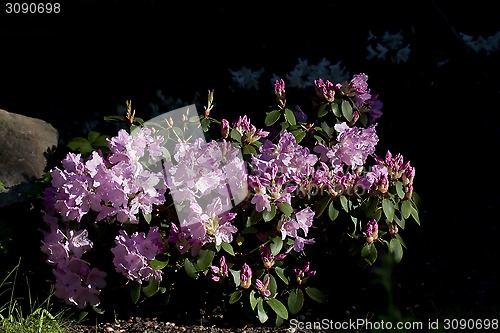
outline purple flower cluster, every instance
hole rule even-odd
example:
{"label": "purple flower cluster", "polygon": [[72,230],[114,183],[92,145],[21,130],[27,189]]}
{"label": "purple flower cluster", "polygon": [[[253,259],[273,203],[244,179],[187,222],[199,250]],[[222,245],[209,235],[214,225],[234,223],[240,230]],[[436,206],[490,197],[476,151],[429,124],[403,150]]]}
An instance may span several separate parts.
{"label": "purple flower cluster", "polygon": [[91,268],[89,263],[81,258],[83,254],[92,248],[93,244],[88,238],[88,234],[87,230],[73,230],[65,229],[64,231],[58,228],[57,223],[57,219],[46,214],[43,219],[49,224],[50,232],[44,232],[45,237],[42,243],[41,250],[47,257],[47,262],[54,266],[53,273],[55,277],[55,295],[59,298],[64,300],[67,304],[74,305],[81,309],[85,308],[89,304],[96,307],[100,302],[99,298],[100,290],[106,286],[105,278],[107,274],[99,269]]}
{"label": "purple flower cluster", "polygon": [[136,224],[139,211],[145,214],[151,213],[153,205],[161,205],[164,201],[165,185],[161,173],[155,173],[143,167],[140,161],[146,153],[153,159],[161,156],[160,145],[164,138],[160,136],[153,136],[150,130],[142,127],[133,137],[124,130],[120,130],[117,136],[109,140],[110,155],[105,157],[99,152],[94,151],[87,159],[83,160],[80,154],[69,153],[62,162],[63,169],[56,167],[51,171],[52,186],[46,189],[44,195],[44,201],[49,214],[57,214],[64,222],[76,220],[80,222],[83,216],[92,211],[97,213],[95,222],[112,217],[122,223],[128,221]]}
{"label": "purple flower cluster", "polygon": [[192,143],[179,143],[174,156],[176,163],[172,163],[167,169],[168,174],[167,181],[176,206],[179,219],[179,227],[171,226],[169,239],[183,254],[191,249],[192,255],[196,256],[203,245],[209,242],[214,242],[218,247],[223,242],[230,243],[237,229],[231,222],[237,214],[228,212],[233,206],[233,202],[242,202],[246,197],[248,192],[246,163],[240,158],[241,151],[226,140],[205,142],[201,138]]}
{"label": "purple flower cluster", "polygon": [[164,245],[158,227],[151,227],[147,234],[143,232],[135,232],[129,237],[124,230],[120,230],[118,235],[115,239],[116,246],[110,250],[114,255],[113,263],[117,272],[122,273],[127,279],[135,281],[140,284],[144,281],[149,281],[152,277],[158,281],[162,281],[162,271],[159,269],[155,269],[150,266],[150,262],[159,254],[164,253]]}
{"label": "purple flower cluster", "polygon": [[[315,81],[316,92],[322,103],[337,117],[335,125],[320,124],[320,128],[293,118],[286,106],[285,83],[278,79],[274,87],[278,108],[270,113],[271,119],[281,111],[286,123],[274,140],[268,139],[270,132],[255,127],[246,116],[241,116],[231,123],[224,118],[220,123],[222,140],[206,142],[204,137],[181,135],[170,117],[166,131],[141,127],[130,134],[124,130],[108,140],[110,153],[106,155],[94,150],[87,159],[76,153],[68,153],[61,166],[51,170],[51,186],[43,190],[44,220],[47,225],[41,248],[54,272],[56,296],[81,309],[100,304],[100,292],[105,286],[107,273],[91,266],[86,255],[95,248],[89,236],[97,223],[114,223],[113,246],[111,250],[115,271],[137,286],[147,281],[165,282],[164,273],[167,268],[176,272],[183,264],[191,277],[203,275],[207,280],[219,283],[232,280],[238,290],[231,297],[241,297],[243,293],[260,295],[258,302],[276,302],[283,293],[276,291],[275,275],[292,282],[288,288],[301,288],[317,273],[311,269],[304,250],[307,245],[324,242],[323,237],[315,237],[316,223],[325,207],[329,207],[327,217],[334,220],[339,213],[339,204],[349,216],[352,205],[361,210],[372,201],[376,206],[381,202],[369,196],[390,197],[381,204],[389,222],[390,203],[399,211],[398,200],[411,200],[415,170],[400,154],[393,156],[389,150],[383,158],[374,154],[379,140],[376,131],[376,120],[381,114],[382,104],[369,91],[366,74],[358,74],[349,82],[336,84],[320,79]],[[355,228],[353,239],[360,239],[369,247],[379,238],[379,222],[370,211],[368,223]],[[350,103],[354,111],[352,121],[343,122],[334,108],[339,101]],[[206,127],[212,107],[213,92],[209,93],[209,103],[201,124]],[[173,137],[159,133],[172,133],[178,138],[168,155],[164,144]],[[394,237],[398,230],[393,228],[388,235],[381,223],[380,239],[384,234]],[[314,196],[322,196],[322,211],[316,209]],[[357,123],[362,112],[368,112],[368,117]],[[413,209],[413,202],[405,202],[404,209]],[[303,141],[297,142],[296,136],[299,131]],[[370,156],[376,165],[368,166]],[[282,276],[290,273],[291,279]],[[298,267],[297,260],[304,260]]]}
{"label": "purple flower cluster", "polygon": [[375,124],[371,125],[367,128],[355,127],[357,126],[350,127],[345,122],[334,126],[337,133],[338,133],[336,143],[332,148],[327,147],[320,143],[314,148],[314,151],[321,154],[321,161],[330,161],[332,165],[340,165],[343,163],[354,168],[364,165],[368,156],[372,155],[375,151],[375,147],[378,142],[378,137],[376,133]]}
{"label": "purple flower cluster", "polygon": [[63,299],[68,303],[83,308],[88,304],[99,305],[99,290],[106,285],[105,279],[106,273],[94,268],[90,268],[89,263],[82,259],[83,255],[93,247],[93,243],[89,240],[87,230],[70,230],[68,221],[82,222],[82,218],[91,212],[96,213],[95,222],[102,220],[137,223],[138,213],[148,214],[152,212],[153,205],[161,205],[165,200],[164,194],[166,189],[162,176],[144,168],[139,160],[147,154],[153,159],[161,156],[160,145],[164,137],[153,136],[149,129],[141,128],[134,136],[121,129],[117,136],[109,140],[110,153],[106,158],[100,152],[93,152],[87,159],[83,159],[80,154],[68,153],[62,164],[63,169],[55,167],[51,172],[51,186],[44,190],[43,202],[45,207],[44,218],[50,230],[44,233],[41,250],[47,255],[47,262],[55,267],[53,271],[56,278],[55,287],[57,296]]}

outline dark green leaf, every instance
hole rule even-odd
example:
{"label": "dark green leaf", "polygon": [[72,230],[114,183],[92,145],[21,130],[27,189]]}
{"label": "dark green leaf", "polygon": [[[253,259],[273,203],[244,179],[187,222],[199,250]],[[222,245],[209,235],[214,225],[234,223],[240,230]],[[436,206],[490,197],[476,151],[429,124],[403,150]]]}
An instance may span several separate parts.
{"label": "dark green leaf", "polygon": [[269,298],[267,301],[267,303],[278,316],[284,319],[288,319],[288,312],[285,306],[280,301],[275,298]]}
{"label": "dark green leaf", "polygon": [[265,124],[266,126],[270,126],[276,123],[280,117],[281,113],[279,110],[275,110],[268,112],[265,119]]}
{"label": "dark green leaf", "polygon": [[326,122],[322,122],[320,125],[322,130],[323,130],[328,137],[332,137],[332,136],[334,132],[334,128],[329,126]]}
{"label": "dark green leaf", "polygon": [[389,244],[389,252],[393,254],[395,260],[398,264],[401,260],[403,255],[403,249],[401,244],[397,238],[392,238]]}
{"label": "dark green leaf", "polygon": [[401,243],[402,247],[406,249],[407,248],[405,243],[401,237],[400,234],[396,234],[395,238]]}
{"label": "dark green leaf", "polygon": [[184,261],[184,268],[188,276],[194,279],[196,279],[198,278],[197,271],[194,265],[189,259],[190,258],[186,258]]}
{"label": "dark green leaf", "polygon": [[141,285],[137,283],[134,283],[130,291],[132,302],[136,305],[140,298],[141,286]]}
{"label": "dark green leaf", "polygon": [[[210,125],[210,120],[208,118],[204,118],[201,120],[201,124],[203,132],[208,132]],[[174,130],[175,132],[175,127]]]}
{"label": "dark green leaf", "polygon": [[322,104],[318,109],[317,116],[318,114],[318,118],[320,118],[326,116],[328,114],[329,110],[326,106],[329,104]]}
{"label": "dark green leaf", "polygon": [[395,213],[394,218],[394,223],[395,221],[397,225],[402,229],[406,228],[405,227],[405,221],[404,217],[398,218],[398,217]]}
{"label": "dark green leaf", "polygon": [[403,199],[405,197],[405,193],[403,187],[403,185],[401,181],[397,181],[395,185],[397,194],[400,199]]}
{"label": "dark green leaf", "polygon": [[231,129],[230,133],[230,137],[236,141],[239,142],[241,142],[242,134],[236,129]]}
{"label": "dark green leaf", "polygon": [[276,294],[277,290],[277,284],[276,280],[273,275],[267,274],[264,277],[264,281],[266,280],[269,275],[269,284],[267,288],[267,289],[271,291],[271,296],[275,297],[273,296]]}
{"label": "dark green leaf", "polygon": [[142,290],[146,297],[150,297],[157,293],[159,289],[159,281],[153,278],[152,277],[149,281],[148,285],[144,287],[143,288]]}
{"label": "dark green leaf", "polygon": [[362,249],[361,252],[361,257],[364,258],[371,266],[376,261],[378,254],[376,248],[374,244],[365,244]]}
{"label": "dark green leaf", "polygon": [[257,307],[257,312],[258,318],[261,323],[265,323],[268,319],[268,316],[264,308],[264,305],[262,301],[262,298],[259,298],[260,301],[258,302]]}
{"label": "dark green leaf", "polygon": [[160,270],[164,268],[168,264],[168,260],[166,261],[161,261],[156,259],[152,259],[154,260],[149,261],[149,265],[152,269],[156,270]]}
{"label": "dark green leaf", "polygon": [[344,210],[344,211],[348,213],[350,209],[349,208],[349,201],[347,197],[343,195],[339,198],[342,207]]}
{"label": "dark green leaf", "polygon": [[330,106],[332,110],[332,111],[337,118],[340,118],[341,116],[341,112],[340,112],[338,104],[334,102],[333,101],[330,105]]}
{"label": "dark green leaf", "polygon": [[70,150],[78,152],[82,154],[82,155],[86,155],[92,152],[93,148],[91,144],[88,140],[88,139],[81,137],[75,137],[68,142],[67,146]]}
{"label": "dark green leaf", "polygon": [[330,196],[325,196],[315,202],[314,207],[315,214],[315,218],[320,217],[330,202],[331,198]]}
{"label": "dark green leaf", "polygon": [[341,104],[342,115],[346,118],[347,121],[352,121],[353,117],[353,110],[351,105],[347,100],[343,100]]}
{"label": "dark green leaf", "polygon": [[112,116],[105,116],[104,119],[106,121],[111,121],[118,122],[116,121],[122,122],[126,119],[122,116],[114,115]]}
{"label": "dark green leaf", "polygon": [[276,207],[277,206],[273,203],[270,204],[271,208],[271,211],[269,211],[266,209],[262,212],[262,216],[264,221],[267,222],[271,221],[275,216],[277,211]]}
{"label": "dark green leaf", "polygon": [[145,220],[148,224],[151,222],[152,215],[151,213],[145,214],[143,212],[143,216]]}
{"label": "dark green leaf", "polygon": [[289,281],[287,277],[285,276],[284,269],[280,267],[275,267],[275,271],[279,278],[287,285],[288,285]]}
{"label": "dark green leaf", "polygon": [[196,265],[198,269],[198,271],[201,271],[210,266],[215,255],[215,251],[207,249],[204,249],[200,250]]}
{"label": "dark green leaf", "polygon": [[292,207],[289,203],[285,202],[281,202],[280,204],[279,202],[279,207],[282,212],[288,217],[290,217],[291,216],[293,212],[293,208]]}
{"label": "dark green leaf", "polygon": [[257,155],[257,151],[256,150],[253,146],[249,145],[244,145],[242,150],[243,154],[247,155],[251,154],[252,155]]}
{"label": "dark green leaf", "polygon": [[242,292],[239,290],[238,290],[230,294],[229,304],[233,304],[237,302],[241,297],[242,296]]}
{"label": "dark green leaf", "polygon": [[293,134],[295,138],[297,143],[300,143],[304,137],[305,137],[306,133],[303,129],[299,129],[291,132]]}
{"label": "dark green leaf", "polygon": [[339,214],[339,211],[334,207],[333,202],[330,202],[328,212],[330,220],[333,221],[336,219]]}
{"label": "dark green leaf", "polygon": [[312,287],[306,287],[305,289],[306,293],[310,298],[319,303],[323,303],[326,302],[327,298],[326,297],[319,289]]}
{"label": "dark green leaf", "polygon": [[404,200],[401,206],[402,217],[403,216],[406,220],[411,214],[412,208],[411,203],[409,200]]}
{"label": "dark green leaf", "polygon": [[295,288],[291,290],[287,301],[289,310],[292,315],[296,314],[300,311],[303,306],[304,302],[304,296],[303,291],[299,288]]}
{"label": "dark green leaf", "polygon": [[234,282],[236,286],[239,286],[240,284],[240,270],[233,270],[230,268],[229,267],[229,272],[230,272]]}
{"label": "dark green leaf", "polygon": [[296,125],[296,120],[293,111],[287,108],[285,108],[285,112],[284,114],[285,118],[290,125]]}
{"label": "dark green leaf", "polygon": [[389,222],[392,222],[394,218],[394,213],[395,211],[394,206],[391,200],[387,198],[384,198],[382,201],[382,208],[384,213],[386,217]]}
{"label": "dark green leaf", "polygon": [[412,216],[417,223],[419,225],[420,225],[420,221],[418,211],[415,207],[412,206],[411,213]]}
{"label": "dark green leaf", "polygon": [[256,291],[252,289],[249,295],[249,299],[252,310],[255,310],[255,308],[257,305],[258,301],[262,302],[262,298],[261,300],[260,296],[256,295]]}
{"label": "dark green leaf", "polygon": [[271,243],[270,244],[271,253],[275,256],[278,255],[282,248],[283,244],[283,242],[280,236],[277,236],[273,238]]}
{"label": "dark green leaf", "polygon": [[221,246],[226,252],[232,256],[236,256],[235,255],[232,245],[226,242],[222,242],[221,245]]}

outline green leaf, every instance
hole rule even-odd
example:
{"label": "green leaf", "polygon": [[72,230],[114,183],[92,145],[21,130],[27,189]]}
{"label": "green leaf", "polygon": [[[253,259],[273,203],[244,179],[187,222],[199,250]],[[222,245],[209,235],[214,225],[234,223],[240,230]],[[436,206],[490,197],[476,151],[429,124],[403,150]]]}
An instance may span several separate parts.
{"label": "green leaf", "polygon": [[198,269],[198,271],[201,271],[209,267],[212,263],[212,261],[215,255],[215,251],[207,249],[204,249],[200,250],[196,265]]}
{"label": "green leaf", "polygon": [[353,117],[353,110],[351,105],[347,100],[343,100],[341,104],[342,115],[346,118],[347,121],[352,121]]}
{"label": "green leaf", "polygon": [[334,128],[329,126],[326,122],[322,122],[320,125],[322,130],[326,133],[328,137],[330,137],[332,136],[334,132]]}
{"label": "green leaf", "polygon": [[280,117],[281,116],[281,112],[278,110],[274,110],[269,112],[268,112],[265,119],[265,124],[266,126],[270,126],[276,123]]}
{"label": "green leaf", "polygon": [[315,218],[320,217],[323,213],[326,208],[330,202],[331,201],[331,197],[329,196],[325,196],[315,202],[314,207],[315,214]]}
{"label": "green leaf", "polygon": [[105,116],[102,118],[106,121],[115,122],[120,121],[118,122],[123,122],[125,120],[124,116],[114,115],[110,116]]}
{"label": "green leaf", "polygon": [[99,138],[100,134],[99,132],[94,131],[90,131],[87,136],[89,142],[93,143]]}
{"label": "green leaf", "polygon": [[232,245],[226,242],[222,242],[221,245],[221,246],[226,252],[232,256],[235,256],[235,253],[233,248]]}
{"label": "green leaf", "polygon": [[403,255],[403,250],[402,246],[400,242],[397,238],[392,238],[389,244],[389,252],[393,254],[395,260],[398,264],[401,260]]}
{"label": "green leaf", "polygon": [[92,152],[93,148],[91,144],[87,138],[79,137],[75,137],[68,142],[67,146],[70,150],[78,152],[82,154],[82,155],[86,155]]}
{"label": "green leaf", "polygon": [[289,281],[288,279],[285,275],[284,270],[282,267],[275,267],[275,271],[279,278],[287,285],[288,285]]}
{"label": "green leaf", "polygon": [[364,126],[362,127],[367,127],[368,125],[368,117],[366,113],[367,112],[361,112],[359,113],[359,117],[358,121]]}
{"label": "green leaf", "polygon": [[392,222],[394,218],[394,213],[395,211],[394,206],[390,199],[386,198],[385,197],[382,201],[382,208],[384,213],[386,217],[389,222]]}
{"label": "green leaf", "polygon": [[337,118],[340,118],[341,116],[341,112],[340,112],[338,104],[334,102],[333,101],[330,105],[330,106],[332,110],[332,111]]}
{"label": "green leaf", "polygon": [[340,201],[341,205],[344,210],[344,211],[348,213],[349,211],[349,201],[347,197],[343,195],[341,196],[340,197]]}
{"label": "green leaf", "polygon": [[405,221],[404,217],[398,218],[396,214],[394,216],[394,220],[398,226],[402,229],[406,228],[405,227]]}
{"label": "green leaf", "polygon": [[230,272],[234,282],[236,286],[239,286],[240,284],[240,270],[233,270],[230,268],[229,267],[229,272]]}
{"label": "green leaf", "polygon": [[275,256],[278,255],[282,248],[283,244],[282,238],[279,236],[277,236],[273,238],[271,243],[270,244],[271,253]]}
{"label": "green leaf", "polygon": [[402,216],[406,219],[408,219],[411,214],[412,209],[411,202],[408,200],[404,200],[401,206],[401,208]]}
{"label": "green leaf", "polygon": [[190,258],[185,258],[184,263],[184,268],[188,276],[194,279],[196,279],[198,278],[197,271],[194,265],[189,259]]}
{"label": "green leaf", "polygon": [[143,288],[142,290],[146,297],[150,297],[157,293],[159,289],[159,284],[161,283],[157,280],[153,278],[152,277],[149,281],[148,285],[144,287]]}
{"label": "green leaf", "polygon": [[233,139],[238,142],[241,142],[242,134],[236,129],[231,129],[230,136]]}
{"label": "green leaf", "polygon": [[292,207],[289,203],[285,202],[281,202],[280,204],[279,202],[279,207],[282,212],[288,217],[290,217],[291,216],[293,212],[293,208]]}
{"label": "green leaf", "polygon": [[269,211],[266,209],[262,212],[262,216],[264,221],[267,222],[271,221],[275,216],[277,211],[276,206],[276,205],[272,203],[270,204],[271,208],[271,211]]}
{"label": "green leaf", "polygon": [[376,248],[374,244],[365,244],[362,249],[361,252],[361,257],[364,258],[371,266],[376,261],[378,254]]}
{"label": "green leaf", "polygon": [[418,211],[415,207],[412,206],[411,209],[412,207],[411,211],[411,215],[417,223],[419,225],[420,225],[420,221]]}
{"label": "green leaf", "polygon": [[251,154],[252,155],[257,155],[257,151],[256,150],[253,146],[249,145],[244,145],[242,149],[243,154],[247,155]]}
{"label": "green leaf", "polygon": [[274,298],[269,298],[267,301],[267,303],[276,314],[280,317],[284,319],[288,319],[288,312],[286,308],[283,303],[281,303],[278,299]]}
{"label": "green leaf", "polygon": [[[201,120],[201,124],[203,132],[208,132],[210,125],[210,120],[208,118],[204,118]],[[176,127],[175,129],[174,127],[174,133],[175,131]]]}
{"label": "green leaf", "polygon": [[262,212],[258,212],[255,210],[253,210],[249,218],[249,225],[247,222],[247,227],[248,227],[257,223],[261,220],[263,215]]}
{"label": "green leaf", "polygon": [[370,218],[372,218],[373,214],[377,211],[378,208],[379,198],[375,196],[372,197],[367,200],[366,205],[366,216]]}
{"label": "green leaf", "polygon": [[325,295],[318,289],[313,287],[306,287],[305,289],[306,293],[310,298],[319,303],[323,303],[327,301],[327,299]]}
{"label": "green leaf", "polygon": [[403,187],[403,183],[401,181],[397,181],[395,185],[397,194],[400,199],[403,199],[405,196],[404,188]]}
{"label": "green leaf", "polygon": [[152,215],[151,213],[145,214],[143,212],[143,216],[145,220],[148,224],[151,222]]}
{"label": "green leaf", "polygon": [[318,118],[319,118],[323,117],[327,115],[329,111],[329,109],[325,107],[329,104],[324,103],[326,104],[319,105],[321,106],[318,109],[317,114]]}
{"label": "green leaf", "polygon": [[296,314],[300,311],[303,306],[304,302],[304,296],[303,291],[299,288],[295,288],[291,290],[287,301],[289,310],[291,314],[295,315]]}
{"label": "green leaf", "polygon": [[263,281],[265,281],[269,275],[269,283],[267,288],[270,292],[271,290],[271,296],[272,296],[276,295],[277,289],[277,282],[273,275],[267,274],[264,277]]}
{"label": "green leaf", "polygon": [[401,238],[400,234],[396,234],[395,238],[400,242],[403,248],[407,249],[406,245],[402,238]]}
{"label": "green leaf", "polygon": [[294,115],[293,111],[287,108],[285,108],[285,110],[284,114],[285,118],[291,126],[296,125],[296,119]]}
{"label": "green leaf", "polygon": [[137,283],[134,283],[134,284],[131,288],[130,292],[132,301],[136,305],[139,300],[140,299],[141,285]]}
{"label": "green leaf", "polygon": [[339,212],[334,206],[332,200],[329,205],[328,214],[331,221],[333,221],[338,217],[339,213]]}
{"label": "green leaf", "polygon": [[152,269],[156,270],[160,270],[164,268],[168,264],[168,260],[166,261],[161,261],[156,259],[152,259],[154,260],[149,261],[149,265]]}
{"label": "green leaf", "polygon": [[231,293],[229,300],[229,304],[233,304],[237,302],[241,298],[242,294],[243,293],[239,290],[235,291],[236,292]]}
{"label": "green leaf", "polygon": [[299,143],[303,140],[306,135],[306,132],[304,130],[300,129],[293,131],[292,134],[295,138],[297,143]]}
{"label": "green leaf", "polygon": [[249,295],[249,299],[252,310],[255,310],[255,306],[256,307],[259,300],[262,301],[262,300],[259,295],[256,298],[256,291],[252,289]]}
{"label": "green leaf", "polygon": [[264,305],[261,297],[259,300],[257,306],[257,312],[258,318],[261,323],[265,323],[268,319],[268,316],[264,308]]}

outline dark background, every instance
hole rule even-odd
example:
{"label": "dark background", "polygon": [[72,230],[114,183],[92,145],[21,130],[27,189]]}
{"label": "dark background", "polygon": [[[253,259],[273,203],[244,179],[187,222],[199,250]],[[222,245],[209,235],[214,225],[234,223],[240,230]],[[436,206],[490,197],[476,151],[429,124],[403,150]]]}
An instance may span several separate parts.
{"label": "dark background", "polygon": [[[107,1],[61,1],[62,11],[59,15],[6,14],[3,7],[0,16],[0,109],[45,119],[60,131],[62,145],[71,136],[80,135],[84,121],[115,114],[118,106],[130,99],[139,114],[155,97],[155,91],[160,89],[169,95],[186,99],[195,91],[203,97],[208,89],[215,89],[216,111],[221,115],[249,114],[251,120],[262,121],[267,104],[273,101],[272,89],[259,91],[260,101],[253,92],[232,92],[227,88],[231,83],[229,69],[236,70],[244,66],[282,74],[288,73],[301,57],[316,65],[324,56],[333,63],[340,60],[351,74],[366,72],[371,90],[385,103],[378,130],[381,140],[378,153],[383,154],[387,149],[403,154],[416,169],[415,190],[422,198],[421,227],[409,226],[403,235],[409,245],[399,271],[399,292],[403,304],[425,307],[425,314],[445,316],[458,310],[475,318],[499,312],[500,278],[495,268],[499,258],[496,246],[500,232],[497,159],[500,128],[498,121],[500,89],[499,51],[487,55],[467,50],[458,34],[489,37],[500,30],[496,9],[492,2],[449,3],[444,1],[393,1],[349,2],[345,1],[265,2],[231,2]],[[401,64],[367,61],[366,56],[368,30],[378,33],[402,31],[412,45],[409,62]]]}

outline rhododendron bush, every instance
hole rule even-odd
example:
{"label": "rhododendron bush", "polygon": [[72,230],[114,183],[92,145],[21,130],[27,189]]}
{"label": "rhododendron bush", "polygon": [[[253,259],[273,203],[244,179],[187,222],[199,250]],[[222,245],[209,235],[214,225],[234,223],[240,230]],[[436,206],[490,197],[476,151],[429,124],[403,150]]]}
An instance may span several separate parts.
{"label": "rhododendron bush", "polygon": [[401,260],[405,245],[400,234],[408,219],[419,223],[417,194],[412,190],[415,170],[403,156],[389,152],[377,153],[377,121],[382,115],[382,104],[368,87],[366,74],[357,74],[349,81],[336,84],[319,78],[314,83],[314,98],[310,113],[288,107],[284,80],[277,80],[274,86],[276,101],[274,108],[252,116],[265,119],[263,128],[257,128],[247,114],[230,119],[214,119],[214,92],[210,90],[204,112],[198,113],[193,105],[145,122],[136,116],[129,103],[126,117],[111,116],[106,119],[124,121],[127,126],[110,138],[94,133],[89,139],[95,149],[85,150],[77,145],[50,173],[50,185],[45,188],[43,197],[45,229],[41,248],[53,270],[56,296],[79,309],[106,309],[101,297],[108,290],[128,288],[131,303],[138,304],[144,299],[167,298],[175,287],[176,278],[190,277],[193,284],[205,282],[210,290],[233,306],[239,304],[263,324],[271,318],[278,324],[299,313],[306,302],[328,302],[328,296],[315,283],[321,267],[327,264],[316,254],[331,247],[336,238],[326,231],[335,224],[345,226],[340,233],[349,236],[352,259],[371,266],[381,251],[392,254],[396,261]]}

